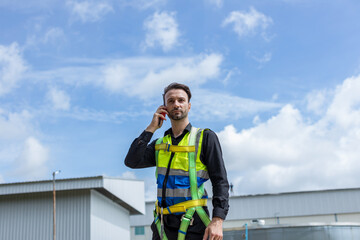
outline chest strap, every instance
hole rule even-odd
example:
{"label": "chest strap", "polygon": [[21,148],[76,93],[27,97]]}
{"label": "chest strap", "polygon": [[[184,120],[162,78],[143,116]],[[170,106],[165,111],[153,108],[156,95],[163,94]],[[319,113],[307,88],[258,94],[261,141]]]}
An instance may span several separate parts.
{"label": "chest strap", "polygon": [[166,143],[160,143],[162,144],[156,144],[155,146],[155,151],[162,150],[169,152],[195,152],[195,146],[183,146],[173,145]]}

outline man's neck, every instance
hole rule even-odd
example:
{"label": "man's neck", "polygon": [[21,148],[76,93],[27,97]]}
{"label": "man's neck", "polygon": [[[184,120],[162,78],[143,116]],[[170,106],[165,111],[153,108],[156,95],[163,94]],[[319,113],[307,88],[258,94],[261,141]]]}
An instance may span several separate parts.
{"label": "man's neck", "polygon": [[183,119],[179,121],[173,120],[171,120],[172,130],[173,135],[175,138],[181,135],[186,127],[189,123],[189,122],[188,118],[184,119]]}

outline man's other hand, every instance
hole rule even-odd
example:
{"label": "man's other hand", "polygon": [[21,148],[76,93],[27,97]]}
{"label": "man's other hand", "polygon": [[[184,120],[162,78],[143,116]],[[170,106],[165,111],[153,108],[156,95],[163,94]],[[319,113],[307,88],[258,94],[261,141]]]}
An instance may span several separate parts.
{"label": "man's other hand", "polygon": [[204,234],[203,240],[222,240],[223,238],[223,231],[222,227],[223,219],[222,219],[218,217],[214,217],[207,227]]}

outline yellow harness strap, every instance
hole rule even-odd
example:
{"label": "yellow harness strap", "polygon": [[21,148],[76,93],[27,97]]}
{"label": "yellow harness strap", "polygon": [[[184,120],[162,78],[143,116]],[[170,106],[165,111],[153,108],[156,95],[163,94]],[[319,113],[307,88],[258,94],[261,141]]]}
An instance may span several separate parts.
{"label": "yellow harness strap", "polygon": [[[165,215],[174,213],[185,212],[187,211],[187,209],[200,206],[206,206],[207,204],[207,199],[198,199],[196,200],[190,200],[176,204],[166,208],[163,208],[163,214]],[[161,211],[161,207],[158,206],[158,200],[156,203],[156,211],[160,216]]]}
{"label": "yellow harness strap", "polygon": [[165,143],[160,143],[162,144],[156,144],[155,146],[155,150],[162,150],[170,152],[195,152],[195,146],[181,146],[173,145]]}

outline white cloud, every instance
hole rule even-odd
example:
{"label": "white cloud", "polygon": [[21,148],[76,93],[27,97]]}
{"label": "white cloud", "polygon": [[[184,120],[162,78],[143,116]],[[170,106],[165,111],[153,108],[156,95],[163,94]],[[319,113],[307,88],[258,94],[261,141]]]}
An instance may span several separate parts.
{"label": "white cloud", "polygon": [[35,23],[34,26],[33,34],[28,36],[24,47],[22,48],[26,49],[30,47],[39,46],[37,45],[44,44],[57,44],[65,39],[65,35],[63,30],[61,28],[55,27],[50,28],[46,31],[42,31],[42,27],[41,24],[43,23]]}
{"label": "white cloud", "polygon": [[241,11],[235,11],[231,12],[227,18],[223,21],[222,25],[225,26],[230,25],[228,24],[233,24],[233,30],[238,34],[239,38],[254,34],[258,31],[262,31],[261,32],[265,38],[265,31],[268,26],[273,23],[273,22],[272,18],[268,17],[262,13],[257,11],[255,8],[251,7],[249,12]]}
{"label": "white cloud", "polygon": [[[31,116],[28,111],[23,111],[19,113],[12,113],[0,108],[0,163],[5,164],[11,164],[18,156],[21,149],[21,144],[18,143],[21,142],[28,136],[34,132],[30,124]],[[1,173],[5,175],[5,172]]]}
{"label": "white cloud", "polygon": [[357,187],[360,170],[360,147],[360,99],[359,95],[360,87],[360,76],[347,79],[336,89],[324,115],[318,121],[309,121],[300,110],[291,105],[284,106],[279,113],[262,123],[257,123],[257,126],[239,131],[232,125],[227,126],[217,134],[222,144],[224,156],[231,180],[242,176],[235,188],[237,193],[252,193],[290,191],[344,187]]}
{"label": "white cloud", "polygon": [[136,177],[135,173],[130,171],[128,171],[124,172],[121,176],[121,178],[130,179],[136,179]]}
{"label": "white cloud", "polygon": [[24,52],[26,50],[33,50],[43,45],[52,45],[52,47],[58,47],[66,40],[66,36],[63,29],[59,27],[50,27],[46,24],[48,24],[48,18],[44,16],[38,16],[27,21],[26,28],[28,32],[26,41],[23,47]]}
{"label": "white cloud", "polygon": [[263,64],[268,62],[271,61],[272,57],[272,53],[268,52],[266,53],[262,56],[261,57],[253,56],[253,59],[257,61],[258,63]]}
{"label": "white cloud", "polygon": [[307,93],[306,100],[307,106],[307,110],[312,112],[318,115],[321,115],[325,113],[325,111],[327,111],[328,104],[330,100],[329,98],[331,98],[334,93],[327,90],[321,90],[319,91],[313,91],[308,94]]}
{"label": "white cloud", "polygon": [[259,112],[267,111],[275,109],[281,107],[281,105],[277,103],[259,101],[240,97],[224,93],[213,92],[205,90],[197,89],[193,91],[193,101],[192,108],[190,113],[192,118],[197,118],[209,120],[213,120],[238,119],[255,114]]}
{"label": "white cloud", "polygon": [[230,70],[228,70],[228,71],[225,78],[222,81],[222,82],[225,86],[229,84],[234,76],[242,74],[241,73],[241,71],[237,68],[236,67]]}
{"label": "white cloud", "polygon": [[47,43],[55,43],[59,41],[60,40],[64,39],[65,37],[63,30],[61,28],[53,27],[54,28],[50,28],[45,34],[43,40],[42,38],[42,42],[46,44]]}
{"label": "white cloud", "polygon": [[[131,118],[141,117],[145,115],[150,115],[153,113],[148,111],[146,112],[142,111],[132,112],[125,111],[117,112],[108,112],[90,109],[89,108],[85,108],[73,107],[70,111],[66,112],[62,112],[60,113],[62,117],[67,117],[81,121],[88,121],[105,122],[116,123],[118,124],[123,122],[124,120],[127,121]],[[51,116],[56,117],[59,113],[55,113],[51,112]],[[42,114],[49,114],[48,110],[47,112],[42,112]]]}
{"label": "white cloud", "polygon": [[31,119],[31,114],[27,111],[25,110],[19,113],[12,113],[0,108],[0,141],[8,142],[12,140],[18,140],[23,138],[32,132],[32,129],[29,122]]}
{"label": "white cloud", "polygon": [[144,22],[144,27],[146,31],[146,38],[144,44],[145,48],[154,47],[158,45],[162,47],[163,51],[170,51],[173,47],[177,45],[180,34],[178,30],[178,25],[176,21],[174,12],[169,13],[165,12],[156,12]]}
{"label": "white cloud", "polygon": [[[239,97],[231,94],[204,90],[203,86],[210,81],[219,77],[221,73],[221,65],[224,57],[220,54],[213,53],[211,54],[201,54],[196,56],[185,58],[132,58],[112,60],[89,67],[66,68],[44,72],[37,72],[32,74],[31,78],[40,81],[50,81],[57,84],[65,83],[70,85],[81,86],[91,85],[95,87],[100,87],[112,94],[120,94],[144,100],[144,104],[153,104],[155,100],[158,104],[164,87],[172,82],[180,82],[189,85],[194,93],[193,109],[190,114],[197,111],[197,114],[191,117],[197,118],[199,115],[208,120],[217,119],[238,119],[249,116],[260,112],[272,110],[282,107],[279,103],[259,101]],[[71,113],[64,113],[71,117],[81,120],[92,120],[97,119],[101,121],[121,122],[122,118],[126,117],[123,112],[115,112],[111,113],[99,112],[73,107]],[[236,68],[232,72],[239,73]]]}
{"label": "white cloud", "polygon": [[40,143],[37,139],[33,137],[28,137],[25,141],[23,149],[17,161],[17,168],[14,172],[19,175],[26,179],[40,178],[45,176],[48,170],[46,166],[49,156],[49,152],[47,148]]}
{"label": "white cloud", "polygon": [[[190,114],[197,112],[192,118],[196,118],[200,116],[208,120],[217,119],[238,119],[249,116],[260,112],[272,110],[282,107],[279,103],[259,101],[239,97],[231,94],[204,90],[203,85],[220,76],[223,57],[221,54],[211,53],[213,54],[201,54],[196,56],[185,58],[132,58],[112,60],[89,67],[66,68],[50,71],[32,73],[31,78],[40,81],[50,81],[57,84],[65,83],[70,85],[81,86],[91,85],[95,87],[100,87],[112,94],[120,94],[144,100],[144,104],[150,105],[159,102],[164,87],[172,82],[179,82],[184,83],[190,86],[194,94],[193,108]],[[117,112],[109,113],[89,110],[72,107],[72,113],[60,113],[79,120],[92,120],[118,122],[122,122],[122,118],[130,117],[123,112]],[[142,111],[138,114],[149,114],[149,111],[144,112]],[[238,69],[231,70],[238,74]]]}
{"label": "white cloud", "polygon": [[27,74],[27,78],[32,79],[33,82],[41,84],[46,83],[52,84],[57,83],[61,83],[73,86],[80,87],[90,85],[99,84],[99,79],[103,77],[103,73],[98,65],[90,64],[90,66],[65,67],[61,68],[41,71],[32,71]]}
{"label": "white cloud", "polygon": [[207,2],[217,7],[217,8],[221,8],[223,5],[223,0],[206,0],[206,2]]}
{"label": "white cloud", "polygon": [[272,100],[275,101],[279,98],[279,95],[276,93],[272,95]]}
{"label": "white cloud", "polygon": [[220,65],[223,59],[221,55],[215,54],[211,54],[209,55],[202,55],[194,58],[182,59],[176,62],[172,66],[162,69],[158,71],[150,71],[142,80],[138,88],[134,89],[133,94],[134,94],[140,97],[148,95],[149,97],[153,93],[157,94],[159,88],[162,93],[163,87],[173,82],[179,82],[193,86],[197,86],[204,83],[210,79],[217,77],[220,72]]}
{"label": "white cloud", "polygon": [[59,110],[69,110],[70,108],[70,96],[63,91],[55,88],[51,88],[48,92],[47,95],[47,99],[51,102],[54,109]]}
{"label": "white cloud", "polygon": [[[27,77],[38,83],[47,82],[50,84],[65,84],[78,87],[88,86],[90,85],[102,88],[110,93],[116,93],[148,100],[156,96],[160,96],[165,85],[175,81],[186,83],[192,86],[197,87],[206,82],[219,76],[221,72],[221,64],[224,57],[220,54],[213,53],[211,54],[201,54],[191,57],[178,58],[168,57],[149,58],[144,57],[140,57],[98,61],[98,62],[85,63],[80,60],[79,67],[69,67],[43,71],[35,71],[27,74]],[[90,66],[81,66],[86,64]]]}
{"label": "white cloud", "polygon": [[27,68],[26,64],[21,55],[21,52],[17,43],[13,43],[9,46],[0,45],[0,96],[4,95],[10,91],[17,86],[17,84],[22,77]]}
{"label": "white cloud", "polygon": [[138,97],[142,99],[149,99],[155,96],[161,96],[162,91],[164,86],[173,82],[180,82],[197,86],[217,76],[220,72],[220,65],[223,59],[222,55],[216,54],[210,54],[208,55],[200,55],[192,58],[168,59],[168,61],[158,61],[158,64],[150,59],[143,61],[144,60],[139,61],[137,65],[129,64],[129,62],[123,61],[119,61],[112,63],[105,67],[103,80],[99,83],[106,89],[112,92],[116,92]]}
{"label": "white cloud", "polygon": [[150,8],[154,8],[156,9],[160,7],[161,7],[167,3],[167,0],[139,0],[135,1],[131,0],[120,0],[123,6],[129,6],[134,7],[141,10],[145,10]]}
{"label": "white cloud", "polygon": [[326,114],[332,121],[336,122],[340,126],[345,129],[356,127],[360,125],[360,76],[356,76],[358,77],[354,77],[346,79],[342,85],[337,87],[335,91],[335,96],[328,109]]}
{"label": "white cloud", "polygon": [[104,1],[98,2],[100,1],[85,1],[77,2],[79,1],[68,0],[66,3],[75,19],[80,21],[84,23],[89,22],[96,22],[101,20],[104,16],[110,12],[114,12],[112,7],[108,2]]}
{"label": "white cloud", "polygon": [[130,74],[128,68],[124,66],[120,63],[111,63],[110,65],[105,68],[103,73],[104,75],[103,80],[103,84],[104,88],[111,92],[120,92],[125,89],[129,87],[130,84],[131,86],[131,80]]}
{"label": "white cloud", "polygon": [[41,177],[47,172],[46,164],[48,160],[48,149],[41,144],[34,136],[40,135],[39,133],[33,125],[33,116],[26,110],[19,112],[11,112],[5,109],[0,109],[0,165],[4,167],[2,174],[3,179],[15,177],[16,178],[29,179]]}

